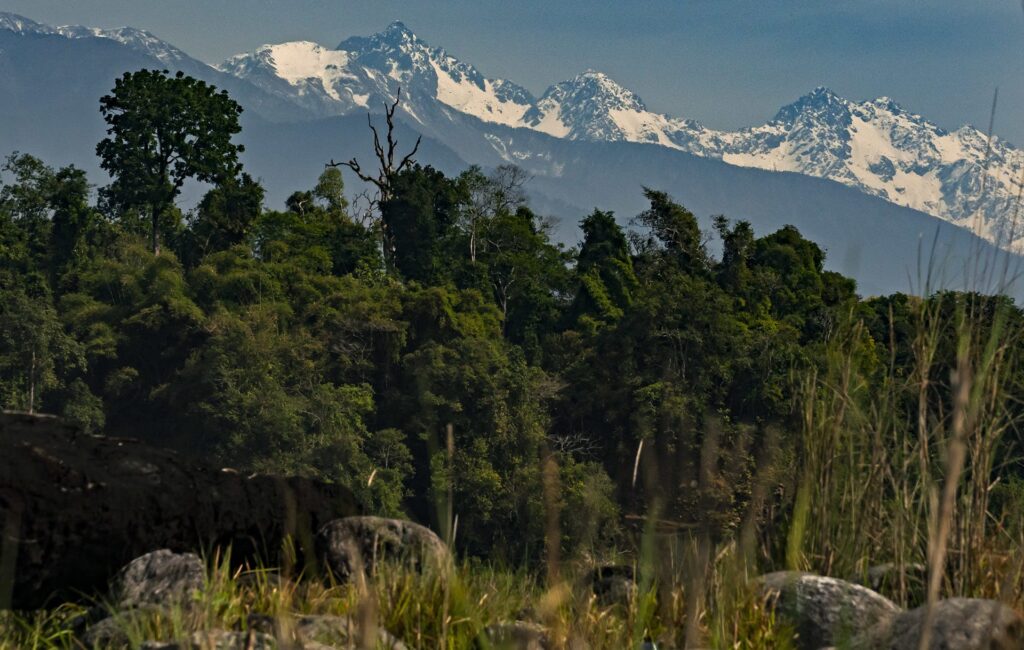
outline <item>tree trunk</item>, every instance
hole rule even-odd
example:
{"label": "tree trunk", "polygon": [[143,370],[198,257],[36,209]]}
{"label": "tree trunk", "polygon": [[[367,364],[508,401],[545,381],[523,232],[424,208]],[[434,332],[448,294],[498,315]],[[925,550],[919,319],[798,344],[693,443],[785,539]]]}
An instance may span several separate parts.
{"label": "tree trunk", "polygon": [[36,351],[33,345],[31,356],[29,379],[28,411],[29,414],[34,413],[35,385],[36,381],[35,375],[36,371]]}
{"label": "tree trunk", "polygon": [[160,254],[159,239],[159,218],[161,211],[157,204],[154,202],[151,206],[151,249],[155,256]]}
{"label": "tree trunk", "polygon": [[306,479],[268,476],[244,476],[233,470],[222,470],[134,440],[83,435],[56,417],[0,412],[0,533],[0,607],[27,609],[101,593],[117,570],[136,556],[159,549],[206,552],[231,544],[233,562],[261,559],[273,566],[281,566],[284,539],[291,536],[303,562],[314,559],[312,540],[319,527],[334,519],[360,513],[353,496],[347,489]]}

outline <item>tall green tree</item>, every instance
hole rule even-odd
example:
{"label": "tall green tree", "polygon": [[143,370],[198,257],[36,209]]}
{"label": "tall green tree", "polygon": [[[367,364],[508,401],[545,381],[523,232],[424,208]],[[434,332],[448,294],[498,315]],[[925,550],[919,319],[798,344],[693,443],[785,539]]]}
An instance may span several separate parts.
{"label": "tall green tree", "polygon": [[260,216],[265,192],[261,184],[245,172],[237,178],[227,179],[206,194],[195,211],[191,220],[188,238],[181,250],[182,258],[193,264],[204,255],[229,248],[243,242]]}
{"label": "tall green tree", "polygon": [[394,177],[391,186],[393,196],[380,204],[381,218],[394,248],[391,254],[395,269],[403,278],[427,284],[441,284],[450,274],[451,259],[449,255],[455,224],[463,197],[459,185],[434,168],[417,164]]}
{"label": "tall green tree", "polygon": [[151,249],[156,254],[160,252],[159,233],[161,219],[170,209],[187,179],[218,184],[237,175],[240,169],[237,156],[244,148],[232,142],[232,137],[240,132],[239,117],[243,109],[223,91],[180,72],[171,77],[167,71],[142,70],[126,74],[116,81],[113,93],[100,99],[100,110],[108,126],[108,136],[96,146],[102,167],[115,179],[105,192],[111,203],[122,208],[145,209],[149,212]]}
{"label": "tall green tree", "polygon": [[502,165],[487,176],[479,166],[474,165],[462,173],[457,180],[463,190],[465,199],[458,216],[458,224],[465,237],[471,263],[476,263],[478,250],[487,223],[498,215],[514,213],[517,209],[526,205],[526,199],[523,187],[528,179],[526,172],[515,165]]}
{"label": "tall green tree", "polygon": [[651,245],[663,249],[666,257],[688,273],[702,273],[708,269],[709,260],[697,219],[689,210],[677,203],[665,192],[644,188],[644,194],[651,206],[637,217],[637,221],[648,229],[652,238]]}
{"label": "tall green tree", "polygon": [[572,325],[584,325],[584,329],[591,329],[599,324],[617,320],[631,303],[638,284],[625,234],[616,222],[612,213],[596,210],[581,222],[584,240],[577,257],[576,273],[578,286],[571,314]]}
{"label": "tall green tree", "polygon": [[2,407],[34,412],[42,402],[48,391],[61,387],[66,370],[83,365],[84,359],[80,344],[66,333],[54,308],[47,296],[30,296],[19,290],[0,290],[0,403]]}
{"label": "tall green tree", "polygon": [[29,154],[14,154],[7,159],[2,170],[12,177],[9,183],[0,183],[0,286],[21,286],[30,291],[40,292],[42,286],[48,284],[51,293],[62,291],[61,281],[70,268],[84,260],[101,217],[89,203],[89,185],[84,171],[71,166],[55,170]]}

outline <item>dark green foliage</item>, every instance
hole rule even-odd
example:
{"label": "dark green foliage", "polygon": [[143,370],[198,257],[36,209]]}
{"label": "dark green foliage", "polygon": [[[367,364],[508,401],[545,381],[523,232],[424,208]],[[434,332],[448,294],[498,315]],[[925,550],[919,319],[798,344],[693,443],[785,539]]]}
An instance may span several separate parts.
{"label": "dark green foliage", "polygon": [[267,262],[282,262],[289,260],[311,271],[344,275],[360,269],[369,272],[379,270],[381,266],[380,241],[375,233],[352,220],[346,211],[347,203],[343,194],[343,182],[338,169],[328,169],[321,175],[315,190],[295,192],[287,199],[287,211],[256,213],[253,231],[253,243],[259,257]]}
{"label": "dark green foliage", "polygon": [[403,278],[427,284],[441,284],[448,278],[449,266],[446,255],[456,222],[460,200],[460,187],[433,168],[416,165],[397,175],[392,184],[392,197],[381,203],[381,221],[385,234],[385,246],[396,270]]}
{"label": "dark green foliage", "polygon": [[81,347],[75,339],[67,335],[51,302],[43,297],[30,296],[20,290],[0,290],[0,407],[33,412],[43,403],[50,392],[61,386],[61,378],[83,364]]}
{"label": "dark green foliage", "polygon": [[581,222],[584,239],[577,258],[576,272],[578,283],[571,319],[573,323],[585,330],[594,329],[600,324],[613,322],[620,318],[631,304],[638,285],[626,237],[612,213],[596,210]]}
{"label": "dark green foliage", "polygon": [[208,192],[201,201],[190,221],[186,245],[182,246],[181,255],[193,266],[207,254],[227,249],[244,242],[262,211],[265,192],[261,185],[248,174],[244,173],[237,178],[228,178]]}
{"label": "dark green foliage", "polygon": [[[0,189],[0,405],[59,412],[91,431],[142,437],[199,454],[238,469],[305,474],[347,485],[371,512],[411,515],[450,535],[457,519],[456,549],[514,559],[542,559],[552,520],[558,524],[563,550],[596,552],[623,532],[623,513],[705,526],[716,536],[734,535],[754,492],[756,458],[799,458],[793,435],[802,414],[793,411],[797,383],[823,369],[828,343],[856,329],[858,371],[869,375],[887,367],[910,382],[920,305],[952,317],[972,309],[997,328],[1024,328],[1021,312],[1004,300],[948,293],[925,299],[899,295],[860,301],[853,281],[826,270],[824,252],[791,226],[759,237],[747,222],[715,218],[722,259],[709,256],[696,217],[662,191],[644,190],[651,207],[637,217],[642,233],[626,233],[611,213],[596,210],[581,221],[582,243],[574,252],[552,243],[547,222],[526,205],[522,170],[472,168],[453,180],[432,167],[408,166],[389,179],[389,193],[376,214],[359,221],[350,216],[340,169],[329,166],[310,189],[293,193],[283,210],[264,209],[262,187],[236,165],[237,104],[198,81],[144,71],[124,76],[103,104],[112,132],[98,151],[115,179],[99,209],[90,205],[87,179],[77,168],[52,169],[28,155],[9,157]],[[172,203],[186,177],[214,184],[183,223]],[[172,247],[159,257],[146,252],[143,227],[152,216]],[[957,342],[939,340],[935,377],[949,376]]]}
{"label": "dark green foliage", "polygon": [[708,270],[709,260],[696,217],[684,207],[674,202],[667,193],[644,187],[644,194],[650,203],[650,208],[639,215],[636,220],[650,231],[651,249],[661,249],[663,257],[675,264],[686,273],[698,273]]}
{"label": "dark green foliage", "polygon": [[159,233],[162,219],[166,217],[186,180],[191,178],[210,183],[221,183],[236,176],[240,168],[236,158],[244,148],[231,142],[231,138],[240,131],[239,118],[242,108],[225,93],[180,72],[172,77],[167,71],[142,70],[124,75],[116,81],[112,94],[100,99],[100,109],[108,125],[108,137],[96,145],[102,168],[114,177],[114,181],[105,191],[110,204],[122,210],[147,210],[151,226],[151,249],[159,253]]}

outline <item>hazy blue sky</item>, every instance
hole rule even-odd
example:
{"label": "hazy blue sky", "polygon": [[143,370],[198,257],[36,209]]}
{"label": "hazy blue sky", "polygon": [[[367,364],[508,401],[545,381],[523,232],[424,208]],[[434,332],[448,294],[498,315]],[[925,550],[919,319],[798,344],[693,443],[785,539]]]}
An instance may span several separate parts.
{"label": "hazy blue sky", "polygon": [[539,94],[547,86],[589,68],[603,71],[639,94],[652,109],[699,120],[713,127],[730,128],[763,122],[781,106],[820,84],[856,100],[885,94],[949,129],[968,121],[985,129],[994,88],[1001,87],[996,132],[1024,146],[1024,12],[1019,0],[641,0],[635,2],[590,0],[165,0],[0,0],[0,7],[46,23],[112,27],[126,25],[145,28],[209,63],[267,42],[306,39],[333,46],[350,35],[373,33],[395,19],[403,20],[419,36],[478,66],[486,75],[510,78]]}

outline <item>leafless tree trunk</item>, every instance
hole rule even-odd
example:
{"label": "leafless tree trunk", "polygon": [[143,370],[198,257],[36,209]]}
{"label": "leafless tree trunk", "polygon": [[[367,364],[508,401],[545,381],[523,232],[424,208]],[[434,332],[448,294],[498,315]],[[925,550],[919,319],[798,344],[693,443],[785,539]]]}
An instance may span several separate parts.
{"label": "leafless tree trunk", "polygon": [[[394,103],[384,105],[386,124],[385,144],[382,144],[378,130],[374,125],[371,115],[367,113],[368,125],[372,133],[375,155],[378,161],[378,169],[375,177],[365,172],[355,157],[346,162],[336,162],[332,159],[326,166],[335,168],[343,166],[348,167],[361,180],[376,187],[378,196],[370,205],[379,206],[393,198],[393,181],[404,170],[415,164],[414,157],[420,145],[422,136],[418,137],[412,150],[403,157],[397,158],[396,153],[398,142],[395,136],[394,116],[401,99],[401,90],[399,86]],[[395,246],[387,222],[382,216],[380,223],[383,253],[386,263],[390,269],[394,258]]]}

